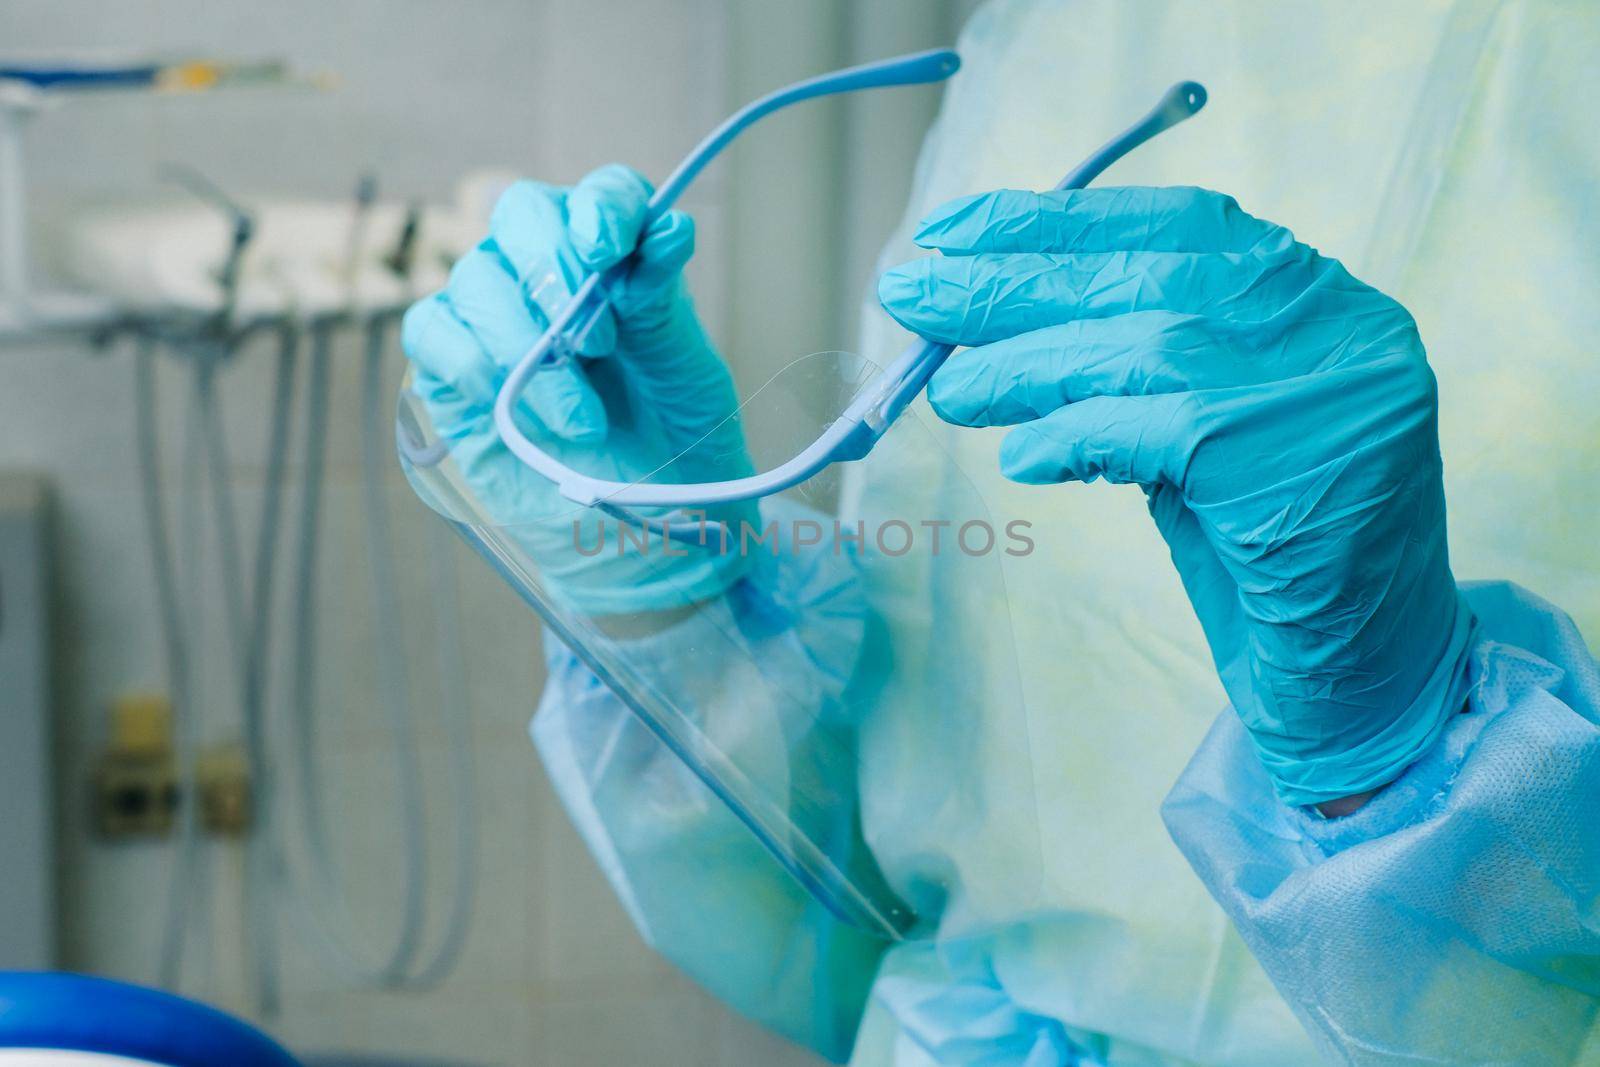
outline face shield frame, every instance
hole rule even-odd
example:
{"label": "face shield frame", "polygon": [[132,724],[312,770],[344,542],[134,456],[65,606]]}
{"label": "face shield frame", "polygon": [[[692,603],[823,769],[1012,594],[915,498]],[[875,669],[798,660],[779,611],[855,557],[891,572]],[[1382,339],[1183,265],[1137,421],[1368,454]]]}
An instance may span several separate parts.
{"label": "face shield frame", "polygon": [[[573,338],[585,336],[607,307],[610,289],[629,267],[626,259],[605,271],[589,275],[512,369],[497,394],[493,414],[496,429],[509,451],[523,464],[551,481],[562,496],[580,507],[598,507],[614,517],[677,539],[703,543],[705,532],[673,528],[671,521],[686,512],[772,496],[812,478],[831,464],[863,459],[952,353],[955,346],[924,340],[914,343],[851,401],[845,411],[794,457],[765,471],[725,481],[690,483],[626,482],[595,477],[570,467],[535,444],[516,423],[516,403],[536,373],[564,365],[576,358]],[[673,207],[698,174],[747,129],[766,116],[800,102],[858,90],[929,83],[948,79],[960,68],[959,54],[940,48],[831,72],[781,88],[746,105],[713,130],[686,156],[650,198],[642,231]],[[1146,115],[1091,154],[1055,186],[1058,191],[1085,187],[1109,166],[1150,139],[1192,117],[1206,105],[1207,92],[1198,82],[1185,81],[1172,86]],[[444,456],[421,446],[400,426],[399,445],[409,461],[422,467]],[[658,518],[641,516],[631,508],[674,508],[678,513]]]}

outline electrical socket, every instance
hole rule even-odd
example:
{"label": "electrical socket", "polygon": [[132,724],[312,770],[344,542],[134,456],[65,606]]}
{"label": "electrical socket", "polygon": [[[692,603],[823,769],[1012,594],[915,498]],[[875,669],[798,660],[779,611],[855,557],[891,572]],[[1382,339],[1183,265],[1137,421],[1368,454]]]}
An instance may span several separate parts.
{"label": "electrical socket", "polygon": [[[126,694],[116,700],[110,710],[109,740],[93,771],[94,818],[97,831],[107,839],[169,836],[176,823],[181,793],[172,737],[172,709],[166,697],[153,694]],[[238,743],[212,746],[196,754],[195,776],[198,824],[201,832],[215,837],[241,838],[248,833],[254,818],[253,791],[246,754]]]}
{"label": "electrical socket", "polygon": [[201,825],[206,833],[217,836],[240,838],[248,833],[254,817],[253,793],[248,764],[243,748],[237,744],[225,744],[208,749],[199,755],[196,772],[200,803],[199,812]]}
{"label": "electrical socket", "polygon": [[93,809],[96,828],[101,835],[112,838],[164,836],[172,831],[179,798],[176,769],[171,742],[171,706],[163,696],[147,694],[129,694],[115,701],[110,711],[110,734],[107,746],[99,758],[93,774]]}

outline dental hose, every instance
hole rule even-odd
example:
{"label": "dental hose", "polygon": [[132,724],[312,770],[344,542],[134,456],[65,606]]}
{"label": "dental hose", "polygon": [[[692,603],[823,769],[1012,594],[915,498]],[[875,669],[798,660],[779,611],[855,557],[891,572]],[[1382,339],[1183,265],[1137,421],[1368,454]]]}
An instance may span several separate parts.
{"label": "dental hose", "polygon": [[303,460],[304,472],[298,530],[294,599],[293,634],[289,720],[294,741],[293,757],[299,772],[303,826],[315,869],[322,872],[331,866],[331,857],[323,830],[326,819],[321,807],[321,759],[314,741],[315,609],[314,605],[317,562],[317,532],[327,444],[328,394],[331,387],[330,338],[327,325],[313,326],[307,388],[307,409]]}
{"label": "dental hose", "polygon": [[[262,802],[256,804],[255,831],[247,838],[245,860],[247,943],[254,965],[258,997],[264,1013],[275,1014],[280,1004],[274,900],[270,892],[281,864],[270,797],[276,792],[276,774],[270,758],[270,740],[267,724],[267,656],[271,635],[271,596],[279,536],[281,504],[286,483],[287,446],[300,339],[298,326],[291,320],[281,325],[262,507],[254,564],[250,603],[253,609],[246,637],[241,683],[246,761],[250,777]],[[215,426],[216,439],[221,440],[220,426]],[[221,456],[220,448],[208,452]]]}
{"label": "dental hose", "polygon": [[[264,493],[249,598],[243,588],[245,568],[235,509],[228,484],[229,456],[217,406],[215,378],[225,351],[216,346],[201,355],[195,371],[221,568],[229,639],[235,650],[247,772],[257,798],[271,798],[275,787],[266,722],[266,654],[270,636],[271,580],[274,569],[298,339],[298,330],[287,322],[281,329],[270,424]],[[258,803],[254,829],[245,840],[245,949],[253,968],[259,1005],[265,1014],[275,1014],[281,1000],[272,896],[276,851],[269,803]]]}
{"label": "dental hose", "polygon": [[372,614],[378,631],[374,646],[378,679],[394,722],[400,808],[407,836],[407,890],[404,896],[403,938],[397,947],[395,968],[384,977],[399,983],[416,956],[425,919],[424,899],[427,865],[427,843],[422,805],[423,780],[416,721],[411,702],[397,594],[397,574],[383,483],[382,442],[366,430],[380,397],[382,331],[369,327],[363,353],[361,422],[362,482]]}
{"label": "dental hose", "polygon": [[[270,625],[270,599],[299,335],[291,323],[280,329],[268,442],[266,482],[249,600],[242,589],[243,559],[236,512],[227,485],[228,455],[216,405],[215,376],[228,351],[222,341],[211,339],[190,349],[195,378],[191,414],[200,442],[185,441],[184,553],[196,582],[200,547],[198,491],[197,453],[204,453],[204,474],[210,486],[225,601],[227,636],[235,654],[248,770],[259,796],[269,795],[271,781],[265,724],[265,663]],[[184,939],[192,915],[190,887],[201,878],[199,858],[197,753],[200,740],[198,708],[194,701],[193,666],[162,497],[154,365],[156,341],[147,335],[140,338],[136,355],[136,433],[148,537],[151,543],[159,611],[178,726],[179,799],[177,852],[164,927],[158,973],[163,986],[175,989],[181,980]],[[263,1005],[276,1005],[275,941],[262,933],[270,929],[270,918],[260,918],[271,903],[262,891],[269,883],[270,835],[262,824],[246,843],[247,946],[257,963]],[[196,595],[187,614],[191,620],[199,618]],[[266,805],[260,805],[259,819],[266,819]]]}
{"label": "dental hose", "polygon": [[[158,969],[163,985],[176,989],[182,976],[186,934],[196,914],[195,898],[209,899],[209,870],[200,860],[196,763],[200,740],[193,638],[184,624],[199,625],[202,479],[208,482],[223,586],[226,636],[237,672],[246,759],[256,799],[255,827],[245,845],[245,945],[263,1013],[277,1012],[281,993],[273,887],[294,889],[279,836],[279,781],[271,762],[266,708],[271,598],[300,332],[292,320],[282,323],[268,444],[265,490],[248,597],[237,513],[229,490],[227,442],[216,405],[216,375],[231,354],[224,316],[215,334],[183,344],[195,374],[184,452],[182,547],[192,594],[185,605],[162,500],[155,380],[156,337],[141,333],[136,362],[137,440],[167,662],[178,720],[178,760],[182,790],[176,855]],[[378,967],[363,966],[302,892],[295,893],[312,923],[311,942],[335,971],[363,985],[407,989],[433,987],[453,970],[465,943],[475,899],[478,847],[468,715],[458,696],[466,692],[451,541],[445,527],[432,528],[439,541],[429,555],[438,623],[436,642],[454,826],[456,863],[451,900],[436,947],[420,961],[426,919],[426,846],[421,759],[407,679],[393,549],[382,488],[387,420],[382,419],[382,353],[390,316],[374,315],[367,321],[362,407],[364,507],[378,639],[377,650],[395,747],[405,847],[402,917],[394,948]],[[325,477],[333,318],[313,324],[306,436],[306,472],[299,526],[289,724],[301,791],[302,813],[315,884],[325,897],[338,898],[338,881],[322,798],[322,767],[315,741],[315,602],[318,526]],[[362,182],[347,278],[353,315],[355,267],[374,186]]]}
{"label": "dental hose", "polygon": [[[176,851],[168,893],[158,966],[159,983],[165,988],[176,989],[181,978],[183,948],[198,876],[197,802],[192,786],[196,779],[197,715],[191,696],[191,668],[183,605],[165,510],[159,458],[155,377],[156,340],[148,335],[139,336],[135,356],[136,449],[141,479],[141,495],[156,587],[158,613],[176,723],[176,760],[179,779],[192,787],[178,792]],[[199,540],[185,524],[186,540],[191,546]]]}
{"label": "dental hose", "polygon": [[[416,988],[432,988],[453,972],[464,948],[476,901],[479,846],[469,715],[467,709],[467,680],[460,626],[460,602],[454,558],[459,546],[452,528],[441,522],[428,523],[432,544],[429,554],[437,624],[438,667],[447,746],[450,753],[451,798],[455,809],[456,868],[451,904],[437,951],[429,963],[411,977],[409,984]],[[453,702],[448,694],[457,694]]]}
{"label": "dental hose", "polygon": [[[416,829],[419,843],[426,843],[421,801],[421,765],[416,740],[415,713],[408,698],[402,610],[397,594],[396,558],[384,490],[384,472],[394,453],[385,431],[393,422],[386,414],[383,366],[388,317],[376,314],[367,322],[362,373],[362,459],[368,553],[375,619],[381,631],[376,645],[380,674],[387,680],[391,705],[402,712],[414,743],[404,749],[413,786],[406,821]],[[455,874],[451,904],[438,948],[431,957],[405,975],[397,976],[397,985],[419,988],[433,987],[451,972],[464,944],[476,890],[477,849],[470,736],[464,702],[465,671],[461,659],[453,560],[454,542],[443,524],[429,523],[435,542],[430,567],[441,632],[438,636],[440,697],[450,758],[449,782],[455,814]],[[419,945],[423,916],[415,917]],[[424,884],[425,864],[418,872],[419,885]],[[418,863],[425,859],[419,847]]]}
{"label": "dental hose", "polygon": [[[451,901],[437,948],[419,963],[426,923],[427,840],[418,731],[408,678],[395,555],[383,485],[387,454],[381,364],[390,315],[376,313],[367,317],[362,371],[361,432],[363,508],[378,671],[393,737],[404,846],[402,916],[394,947],[376,967],[362,962],[359,954],[337,935],[319,906],[297,893],[311,943],[332,970],[359,984],[389,988],[428,988],[451,973],[465,944],[476,894],[477,840],[470,734],[465,706],[448,698],[465,692],[465,670],[461,647],[451,540],[429,552],[439,628],[436,642],[455,826],[455,873]],[[296,571],[292,725],[294,754],[300,768],[301,813],[315,888],[324,902],[343,903],[323,801],[323,772],[316,742],[315,635],[316,542],[326,462],[333,318],[314,326],[306,437],[306,475],[299,530],[299,565]],[[377,181],[366,174],[358,181],[343,273],[349,319],[356,318],[361,263]],[[390,270],[400,279],[407,279],[419,220],[415,209],[408,212]]]}
{"label": "dental hose", "polygon": [[[422,885],[427,864],[421,847],[426,841],[421,802],[422,770],[416,740],[416,723],[407,685],[402,609],[397,596],[399,585],[384,489],[384,472],[393,451],[385,432],[392,422],[386,415],[382,370],[389,317],[376,315],[367,322],[363,360],[361,420],[364,509],[374,616],[380,632],[376,647],[380,677],[387,681],[388,699],[409,734],[409,745],[395,739],[405,757],[405,821],[417,834],[418,885]],[[476,887],[477,848],[470,739],[464,701],[465,670],[461,660],[453,554],[454,542],[445,526],[428,524],[435,541],[430,567],[441,632],[438,636],[441,705],[450,755],[449,780],[455,815],[455,874],[451,903],[439,945],[431,957],[407,973],[392,975],[396,986],[427,988],[449,975],[466,939]],[[422,897],[418,894],[415,922],[416,943],[408,946],[414,956],[420,945]]]}
{"label": "dental hose", "polygon": [[[331,969],[359,985],[412,989],[433,987],[453,970],[466,941],[476,890],[477,844],[469,731],[464,706],[444,698],[450,786],[455,813],[456,863],[451,901],[437,947],[420,961],[426,918],[426,830],[422,801],[424,787],[416,722],[407,680],[394,552],[383,491],[385,455],[382,372],[387,320],[379,315],[367,324],[362,376],[362,475],[367,553],[371,577],[378,664],[393,739],[404,842],[402,920],[393,945],[374,966],[337,934],[325,913],[326,902],[342,900],[323,798],[323,770],[316,741],[315,690],[317,536],[326,461],[332,325],[318,323],[313,332],[305,448],[306,478],[299,525],[299,561],[296,574],[292,712],[293,752],[299,768],[300,808],[314,886],[325,907],[300,897],[310,942]],[[447,552],[438,547],[430,553],[441,628],[439,642],[441,695],[463,692],[464,677],[455,607],[454,569]]]}
{"label": "dental hose", "polygon": [[[322,901],[339,899],[339,879],[327,830],[329,822],[323,803],[323,771],[316,738],[315,712],[317,531],[320,518],[326,462],[333,325],[319,322],[313,329],[305,453],[306,472],[299,530],[299,563],[296,573],[292,716],[294,756],[298,765],[302,820],[315,890]],[[398,703],[386,699],[396,751],[396,770],[403,829],[402,921],[393,946],[376,966],[366,964],[338,935],[320,907],[302,898],[302,914],[311,921],[310,941],[335,971],[363,985],[394,985],[406,974],[416,953],[424,917],[426,861],[420,806],[422,783],[408,698]]]}

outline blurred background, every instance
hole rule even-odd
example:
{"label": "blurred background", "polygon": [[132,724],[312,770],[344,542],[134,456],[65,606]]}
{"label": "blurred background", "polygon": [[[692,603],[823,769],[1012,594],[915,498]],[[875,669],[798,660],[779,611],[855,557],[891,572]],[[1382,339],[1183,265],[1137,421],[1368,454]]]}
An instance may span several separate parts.
{"label": "blurred background", "polygon": [[[390,0],[261,4],[191,0],[9,0],[0,11],[0,68],[29,71],[201,59],[172,73],[193,92],[0,82],[0,184],[16,194],[0,223],[7,290],[0,294],[0,803],[0,968],[64,967],[170,987],[259,1021],[296,1051],[330,1064],[802,1064],[813,1060],[729,1013],[644,948],[557,804],[525,732],[542,680],[534,616],[411,495],[386,438],[375,467],[361,414],[374,395],[389,413],[402,368],[391,312],[436,281],[449,254],[479,234],[494,191],[515,174],[564,184],[613,159],[657,177],[740,102],[789,80],[863,60],[952,42],[972,5],[961,0],[485,0],[449,5]],[[877,247],[895,224],[939,91],[917,87],[811,105],[773,120],[689,194],[702,234],[692,279],[703,316],[738,372],[775,343],[795,352],[848,346]],[[213,328],[219,298],[256,327],[222,341]],[[267,789],[247,749],[250,722],[266,723]],[[264,528],[278,527],[271,581],[254,584]],[[174,805],[172,789],[192,779],[202,804]],[[243,272],[230,289],[227,268],[247,243]],[[282,845],[260,851],[265,819]],[[355,961],[324,951],[333,942],[352,945]]]}

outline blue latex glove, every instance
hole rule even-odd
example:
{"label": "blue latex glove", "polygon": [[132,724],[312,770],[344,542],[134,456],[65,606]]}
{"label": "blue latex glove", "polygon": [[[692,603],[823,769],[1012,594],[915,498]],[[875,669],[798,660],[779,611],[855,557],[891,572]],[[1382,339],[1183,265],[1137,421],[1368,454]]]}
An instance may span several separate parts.
{"label": "blue latex glove", "polygon": [[1432,745],[1461,704],[1471,616],[1459,598],[1448,562],[1434,383],[1415,324],[1406,310],[1277,226],[1248,216],[1230,198],[1193,188],[1112,188],[1050,193],[1003,191],[949,202],[922,221],[917,243],[946,253],[897,267],[882,277],[879,298],[901,324],[931,339],[973,347],[952,357],[930,383],[929,400],[943,419],[966,426],[1019,425],[1003,440],[999,464],[1008,478],[1027,483],[1106,480],[1141,484],[1202,624],[1225,686],[1283,800],[1306,805],[1351,796],[1390,782]]}
{"label": "blue latex glove", "polygon": [[517,411],[523,431],[563,462],[588,473],[623,481],[636,479],[679,457],[662,480],[699,480],[748,474],[732,379],[706,337],[680,276],[694,249],[694,222],[680,211],[668,212],[641,234],[651,186],[633,170],[614,164],[591,173],[571,190],[524,181],[509,187],[493,211],[489,236],[455,265],[446,289],[414,304],[405,317],[402,343],[416,370],[412,383],[482,507],[495,524],[507,528],[534,560],[545,588],[565,607],[605,615],[676,608],[717,595],[738,577],[743,565],[735,553],[721,554],[714,534],[705,547],[677,545],[665,552],[657,537],[642,551],[618,535],[620,521],[563,499],[548,480],[523,465],[502,444],[492,422],[492,404],[503,380],[586,276],[627,260],[632,264],[611,293],[611,306],[585,335],[570,340],[580,358],[536,373]]}

